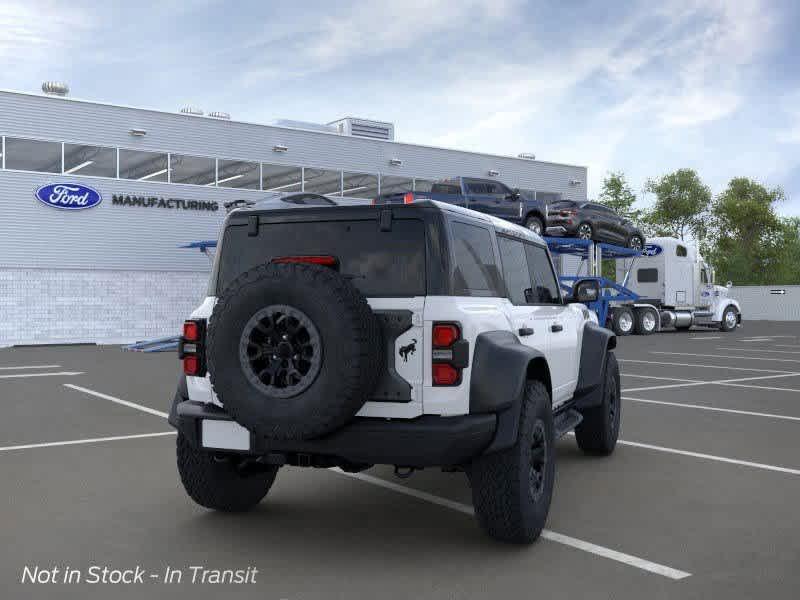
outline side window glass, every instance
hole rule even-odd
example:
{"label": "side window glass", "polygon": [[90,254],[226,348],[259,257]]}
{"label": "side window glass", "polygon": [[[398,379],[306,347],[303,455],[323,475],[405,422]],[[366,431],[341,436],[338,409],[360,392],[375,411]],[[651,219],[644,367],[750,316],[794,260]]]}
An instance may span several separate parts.
{"label": "side window glass", "polygon": [[524,243],[517,240],[499,236],[498,241],[501,258],[503,274],[511,302],[516,305],[525,305],[532,299],[532,287],[530,272],[528,267]]}
{"label": "side window glass", "polygon": [[455,294],[469,296],[500,296],[499,274],[493,250],[491,233],[486,228],[455,221],[452,224],[455,263],[454,282]]}
{"label": "side window glass", "polygon": [[687,250],[685,246],[679,245],[676,248],[676,256],[681,257],[686,257],[687,255]]}
{"label": "side window glass", "polygon": [[544,248],[530,244],[525,244],[527,260],[530,272],[530,276],[533,284],[532,303],[543,304],[562,304],[562,300],[558,283],[553,270],[546,251]]}
{"label": "side window glass", "polygon": [[701,269],[701,281],[703,284],[707,284],[708,282],[708,278],[706,269]]}

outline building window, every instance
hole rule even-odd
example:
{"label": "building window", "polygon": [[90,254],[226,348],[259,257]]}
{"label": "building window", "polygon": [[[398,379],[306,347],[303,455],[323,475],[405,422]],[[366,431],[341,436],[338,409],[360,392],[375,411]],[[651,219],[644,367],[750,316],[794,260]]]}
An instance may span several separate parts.
{"label": "building window", "polygon": [[404,193],[413,191],[413,179],[409,178],[393,176],[381,176],[380,181],[380,193],[383,194]]}
{"label": "building window", "polygon": [[305,168],[304,185],[304,191],[320,194],[337,195],[341,195],[341,171],[310,168]]}
{"label": "building window", "polygon": [[175,154],[170,154],[170,181],[174,183],[200,185],[214,185],[216,174],[216,160],[212,158],[190,156]]}
{"label": "building window", "polygon": [[126,179],[156,182],[168,182],[168,155],[163,153],[150,152],[134,150],[119,149],[119,178]]}
{"label": "building window", "polygon": [[117,150],[113,148],[73,144],[64,144],[64,174],[68,174],[114,178],[117,176]]}
{"label": "building window", "polygon": [[347,197],[376,199],[378,195],[378,178],[376,175],[348,172],[343,172],[343,190],[341,195]]}
{"label": "building window", "polygon": [[5,168],[10,169],[52,173],[61,173],[62,167],[62,144],[57,142],[50,142],[28,139],[5,137]]}
{"label": "building window", "polygon": [[256,190],[260,189],[260,168],[259,163],[242,161],[224,160],[218,160],[217,186],[225,187]]}
{"label": "building window", "polygon": [[288,192],[296,192],[302,190],[302,168],[289,166],[279,165],[262,164],[262,189],[265,191]]}
{"label": "building window", "polygon": [[430,180],[414,178],[414,191],[423,192],[430,192],[435,182]]}

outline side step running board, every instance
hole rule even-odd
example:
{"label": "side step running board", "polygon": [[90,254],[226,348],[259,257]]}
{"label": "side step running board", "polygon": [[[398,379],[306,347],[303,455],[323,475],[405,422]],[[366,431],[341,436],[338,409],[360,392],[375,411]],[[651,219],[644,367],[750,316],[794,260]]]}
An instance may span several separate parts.
{"label": "side step running board", "polygon": [[555,435],[558,440],[576,427],[582,422],[583,418],[582,414],[573,409],[568,409],[559,413],[554,416]]}

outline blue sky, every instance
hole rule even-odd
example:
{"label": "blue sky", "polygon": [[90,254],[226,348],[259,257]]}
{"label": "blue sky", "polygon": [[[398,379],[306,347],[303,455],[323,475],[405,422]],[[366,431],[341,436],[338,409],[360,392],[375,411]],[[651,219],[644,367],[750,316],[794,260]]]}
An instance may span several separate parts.
{"label": "blue sky", "polygon": [[589,196],[596,195],[607,170],[623,170],[645,205],[653,199],[640,194],[645,179],[683,167],[695,168],[716,193],[734,176],[750,176],[770,186],[783,186],[787,196],[779,212],[800,216],[800,42],[795,28],[800,19],[800,3],[763,0],[629,2],[519,2],[512,0],[365,2],[218,2],[185,0],[181,2],[38,2],[31,0],[4,0],[0,5],[0,88],[37,91],[43,79],[68,80],[74,97],[169,110],[188,104],[230,112],[235,119],[262,122],[283,118],[326,122],[347,115],[394,121],[398,140],[501,154],[533,152],[541,159],[589,166]]}

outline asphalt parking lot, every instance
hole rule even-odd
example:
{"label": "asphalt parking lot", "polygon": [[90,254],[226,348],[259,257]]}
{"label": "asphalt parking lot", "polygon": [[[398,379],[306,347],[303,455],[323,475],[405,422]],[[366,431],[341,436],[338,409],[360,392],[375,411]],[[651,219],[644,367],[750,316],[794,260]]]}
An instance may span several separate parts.
{"label": "asphalt parking lot", "polygon": [[[797,598],[800,587],[800,360],[800,323],[751,322],[735,332],[697,331],[621,339],[617,352],[623,374],[623,414],[620,446],[611,458],[586,458],[569,436],[559,443],[556,488],[545,538],[530,547],[505,546],[485,538],[471,517],[470,494],[464,475],[425,470],[406,480],[396,479],[389,468],[376,468],[354,478],[335,471],[285,468],[265,501],[253,512],[242,515],[213,514],[191,503],[179,484],[174,461],[174,434],[164,419],[179,371],[175,355],[127,353],[116,347],[77,346],[0,349],[0,473],[4,493],[0,499],[0,598],[247,597],[286,599],[549,597],[553,598]],[[146,570],[142,584],[20,583],[26,567],[63,572],[78,568],[84,578],[90,566]],[[191,582],[192,568],[257,570],[254,583],[220,584]],[[181,582],[165,583],[166,570],[183,574]]]}

